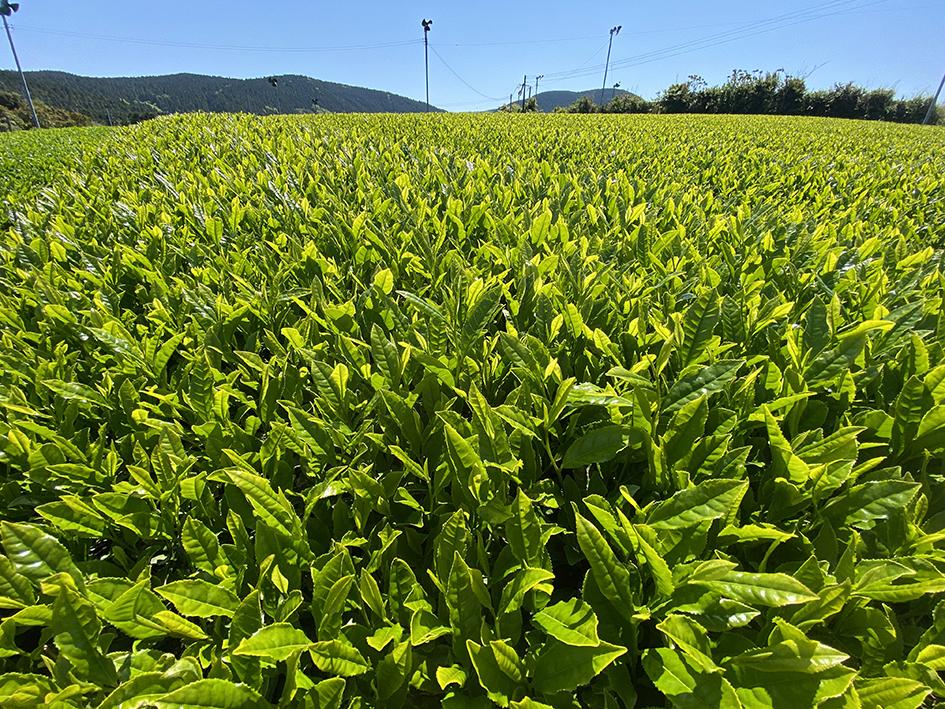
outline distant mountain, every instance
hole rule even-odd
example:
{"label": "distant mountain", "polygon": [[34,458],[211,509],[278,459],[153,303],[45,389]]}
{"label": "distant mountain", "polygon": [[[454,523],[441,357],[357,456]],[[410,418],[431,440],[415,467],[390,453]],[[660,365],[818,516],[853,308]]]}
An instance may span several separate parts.
{"label": "distant mountain", "polygon": [[[331,112],[423,112],[426,108],[425,103],[387,92],[323,81],[299,75],[276,76],[274,87],[269,78],[239,79],[190,74],[144,77],[95,78],[54,71],[27,72],[27,77],[32,95],[50,106],[89,115],[98,122],[130,123],[163,114],[201,111],[214,112],[245,112],[257,114]],[[0,91],[19,92],[19,79],[14,71],[0,71]]]}
{"label": "distant mountain", "polygon": [[[537,96],[539,109],[543,112],[553,112],[555,108],[568,106],[585,96],[595,103],[599,103],[601,90],[599,88],[585,91],[548,91],[540,92]],[[631,95],[630,92],[620,89],[606,88],[603,101],[608,102],[616,96]]]}

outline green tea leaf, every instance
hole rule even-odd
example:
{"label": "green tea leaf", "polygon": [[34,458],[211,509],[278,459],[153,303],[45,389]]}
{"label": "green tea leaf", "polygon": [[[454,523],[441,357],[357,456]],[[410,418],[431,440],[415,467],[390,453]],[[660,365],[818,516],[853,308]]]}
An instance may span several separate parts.
{"label": "green tea leaf", "polygon": [[[517,685],[521,680],[520,675],[517,681],[509,676],[509,672],[503,670],[503,666],[499,664],[503,657],[502,652],[496,654],[492,645],[482,646],[467,638],[466,647],[480,684],[490,699],[500,706],[508,706],[510,698],[515,691]],[[514,669],[511,674],[520,674],[517,664],[513,661],[511,665]]]}
{"label": "green tea leaf", "polygon": [[284,661],[295,652],[309,650],[313,645],[304,632],[287,623],[276,623],[261,628],[252,635],[244,639],[233,650],[233,654],[258,657],[273,661]]}
{"label": "green tea leaf", "polygon": [[683,338],[680,349],[680,356],[683,367],[697,361],[708,345],[719,318],[719,307],[717,294],[713,291],[709,291],[700,295],[697,301],[690,306],[686,311],[683,323]]}
{"label": "green tea leaf", "polygon": [[0,539],[8,557],[18,572],[36,584],[55,573],[64,572],[69,574],[81,588],[84,579],[73,562],[68,552],[62,544],[36,526],[3,521],[0,525]]}
{"label": "green tea leaf", "polygon": [[276,531],[288,537],[294,537],[300,525],[298,518],[291,506],[283,495],[274,492],[268,480],[240,468],[229,468],[218,472],[220,476],[240,489],[245,495],[259,519]]}
{"label": "green tea leaf", "polygon": [[216,616],[233,617],[239,605],[239,599],[231,592],[220,586],[200,580],[199,579],[176,581],[159,587],[154,590],[173,604],[182,615],[208,618]]}
{"label": "green tea leaf", "polygon": [[709,520],[723,518],[738,505],[748,488],[748,483],[743,480],[708,480],[707,481],[681,491],[652,509],[647,516],[647,526],[657,530],[680,529],[690,527]]}
{"label": "green tea leaf", "polygon": [[203,679],[188,684],[151,701],[157,709],[241,709],[248,706],[264,708],[271,705],[247,685],[237,684],[221,679]]}
{"label": "green tea leaf", "polygon": [[58,395],[68,400],[75,400],[84,403],[104,407],[108,407],[108,403],[107,399],[94,389],[77,382],[67,382],[49,379],[42,382],[43,385]]}
{"label": "green tea leaf", "polygon": [[62,656],[70,662],[77,676],[87,681],[107,686],[114,686],[119,679],[114,664],[104,655],[99,646],[101,624],[92,605],[76,593],[67,588],[62,588],[53,604],[51,626],[55,642]]}
{"label": "green tea leaf", "polygon": [[316,667],[323,672],[343,677],[353,677],[367,672],[371,667],[361,654],[354,646],[343,640],[336,639],[314,643],[309,651]]}
{"label": "green tea leaf", "polygon": [[572,443],[565,454],[562,464],[563,468],[578,468],[593,464],[606,462],[613,459],[626,445],[626,435],[623,427],[614,425],[595,429],[585,434]]}
{"label": "green tea leaf", "polygon": [[591,571],[603,595],[614,604],[615,608],[625,615],[629,615],[633,603],[629,572],[618,560],[610,547],[598,530],[575,510],[576,531],[579,547],[590,565]]}
{"label": "green tea leaf", "polygon": [[692,401],[702,396],[710,396],[715,393],[722,391],[733,381],[738,371],[744,364],[744,360],[721,360],[679,380],[672,386],[661,401],[662,410],[670,414]]}
{"label": "green tea leaf", "polygon": [[818,355],[808,366],[804,372],[804,378],[809,386],[815,387],[834,380],[843,371],[851,368],[866,345],[866,336],[861,334],[843,339],[837,346]]}
{"label": "green tea leaf", "polygon": [[922,705],[926,697],[931,693],[930,689],[919,682],[907,678],[891,677],[884,678],[862,679],[856,682],[857,693],[863,707],[873,709],[916,709]]}
{"label": "green tea leaf", "polygon": [[571,599],[544,608],[533,617],[533,622],[543,629],[548,635],[567,645],[596,647],[601,643],[597,633],[598,619],[592,608],[586,603],[579,599]]}
{"label": "green tea leaf", "polygon": [[572,692],[581,686],[587,684],[616,660],[626,653],[626,648],[604,642],[595,647],[578,647],[550,640],[540,650],[535,661],[533,680],[534,687],[543,694],[558,692]]}
{"label": "green tea leaf", "polygon": [[750,605],[777,607],[813,601],[817,601],[817,596],[801,583],[792,577],[781,573],[753,573],[737,571],[729,571],[722,578],[715,580],[699,580],[691,582],[715,591],[730,599]]}

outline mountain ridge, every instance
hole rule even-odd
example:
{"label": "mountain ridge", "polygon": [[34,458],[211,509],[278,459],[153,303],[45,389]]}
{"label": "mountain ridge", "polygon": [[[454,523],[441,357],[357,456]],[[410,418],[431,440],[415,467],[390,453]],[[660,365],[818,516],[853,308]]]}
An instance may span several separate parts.
{"label": "mountain ridge", "polygon": [[[302,75],[294,74],[244,79],[189,73],[146,76],[112,77],[91,77],[53,70],[40,70],[25,73],[33,96],[51,106],[88,115],[98,123],[130,123],[169,113],[210,112],[244,112],[265,115],[278,113],[351,112],[424,112],[426,103],[385,91],[325,81]],[[0,91],[19,91],[19,78],[15,71],[0,71]],[[442,110],[431,106],[432,111]]]}

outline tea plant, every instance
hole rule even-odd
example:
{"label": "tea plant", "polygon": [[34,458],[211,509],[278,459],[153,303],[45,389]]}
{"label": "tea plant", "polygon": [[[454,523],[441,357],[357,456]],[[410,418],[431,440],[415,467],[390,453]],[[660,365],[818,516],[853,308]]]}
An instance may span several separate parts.
{"label": "tea plant", "polygon": [[12,203],[0,250],[0,695],[5,707],[571,707],[916,707],[945,698],[945,486],[944,155],[941,130],[801,119],[708,117],[477,116],[260,118],[204,115],[163,119],[128,129],[34,197]]}
{"label": "tea plant", "polygon": [[110,129],[102,127],[54,129],[38,131],[26,130],[0,134],[0,196],[14,195],[23,196],[41,189],[63,172],[69,166],[79,161],[85,151],[93,149],[105,141],[110,134]]}

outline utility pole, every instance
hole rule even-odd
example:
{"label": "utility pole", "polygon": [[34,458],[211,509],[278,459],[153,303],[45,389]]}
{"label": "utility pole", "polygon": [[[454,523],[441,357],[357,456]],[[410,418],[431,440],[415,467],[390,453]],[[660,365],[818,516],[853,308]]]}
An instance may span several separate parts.
{"label": "utility pole", "polygon": [[938,103],[938,100],[945,85],[945,76],[943,76],[942,80],[934,97],[931,102],[927,113],[923,121],[923,125],[926,125],[930,122],[934,112]]}
{"label": "utility pole", "polygon": [[31,96],[25,75],[22,69],[15,47],[7,18],[19,10],[19,3],[10,3],[9,0],[0,0],[0,12],[16,65],[18,71],[21,79],[25,98],[30,109],[34,125],[37,129],[41,127]]}
{"label": "utility pole", "polygon": [[537,75],[535,78],[535,86],[534,95],[536,99],[536,111],[540,110],[539,109],[538,102],[538,96],[539,92],[538,89],[539,85],[539,81],[545,76],[543,75]]}
{"label": "utility pole", "polygon": [[513,93],[510,92],[509,108],[509,112],[513,111],[512,110],[513,100]]}
{"label": "utility pole", "polygon": [[523,114],[525,110],[525,102],[526,88],[528,84],[527,81],[527,75],[523,75],[523,83],[521,87],[521,98],[522,96],[521,105]]}
{"label": "utility pole", "polygon": [[429,83],[428,41],[428,35],[431,29],[433,22],[433,20],[423,19],[421,23],[424,31],[425,66],[426,88],[426,109],[428,113],[430,110]]}
{"label": "utility pole", "polygon": [[621,24],[610,29],[610,35],[606,62],[605,67],[604,78],[600,95],[600,103],[603,107],[604,99],[604,94],[606,87],[607,79],[607,75],[609,67],[609,62],[611,54],[612,44],[614,36],[618,35],[622,28]]}

